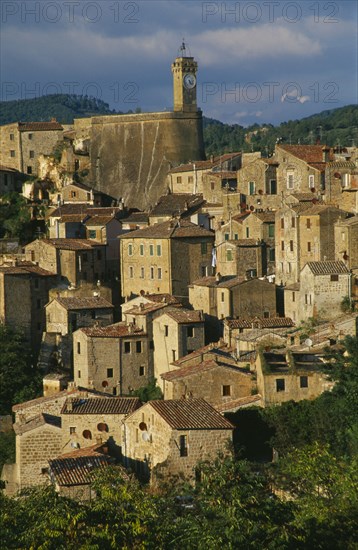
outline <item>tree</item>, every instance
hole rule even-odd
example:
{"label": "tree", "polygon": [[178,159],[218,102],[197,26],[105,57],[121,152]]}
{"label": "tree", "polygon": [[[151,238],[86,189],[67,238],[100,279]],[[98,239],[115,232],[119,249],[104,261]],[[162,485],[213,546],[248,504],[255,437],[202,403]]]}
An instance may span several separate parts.
{"label": "tree", "polygon": [[156,384],[156,379],[152,378],[146,386],[144,386],[133,392],[133,395],[139,397],[142,402],[147,402],[147,401],[163,399],[163,394],[160,388]]}
{"label": "tree", "polygon": [[0,414],[4,415],[11,414],[12,405],[19,402],[31,399],[39,395],[41,389],[42,379],[40,373],[32,364],[32,356],[29,347],[22,334],[18,331],[4,324],[0,324]]}

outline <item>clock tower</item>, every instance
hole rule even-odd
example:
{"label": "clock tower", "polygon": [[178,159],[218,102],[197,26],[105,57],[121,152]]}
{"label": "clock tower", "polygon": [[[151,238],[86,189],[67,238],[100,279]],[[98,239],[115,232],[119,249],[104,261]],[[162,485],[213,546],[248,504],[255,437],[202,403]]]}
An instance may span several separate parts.
{"label": "clock tower", "polygon": [[176,58],[171,67],[173,76],[174,108],[174,112],[197,112],[197,85],[196,76],[198,64],[191,56],[186,45],[183,41]]}

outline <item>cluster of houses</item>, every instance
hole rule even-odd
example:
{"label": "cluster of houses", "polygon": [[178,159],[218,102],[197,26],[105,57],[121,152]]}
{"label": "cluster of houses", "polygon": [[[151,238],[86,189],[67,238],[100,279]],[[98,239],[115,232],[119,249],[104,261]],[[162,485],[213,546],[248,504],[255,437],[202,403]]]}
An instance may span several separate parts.
{"label": "cluster of houses", "polygon": [[[277,405],[290,400],[313,399],[333,386],[327,373],[327,346],[339,347],[344,335],[357,335],[358,267],[358,148],[278,144],[269,159],[258,153],[229,153],[203,160],[202,119],[196,104],[196,63],[183,48],[173,64],[174,112],[76,119],[74,126],[65,126],[54,120],[48,122],[14,123],[1,127],[0,168],[0,197],[18,191],[29,200],[30,209],[39,204],[47,209],[36,239],[16,251],[12,243],[0,243],[0,322],[22,329],[43,372],[43,396],[15,406],[16,463],[5,465],[2,474],[6,494],[13,495],[24,487],[53,482],[59,492],[80,499],[92,498],[90,481],[93,471],[120,462],[125,470],[153,483],[176,476],[195,481],[197,463],[227,451],[235,430],[241,432],[226,416],[243,408]],[[152,388],[154,380],[163,398],[143,403],[138,396],[144,388]]]}

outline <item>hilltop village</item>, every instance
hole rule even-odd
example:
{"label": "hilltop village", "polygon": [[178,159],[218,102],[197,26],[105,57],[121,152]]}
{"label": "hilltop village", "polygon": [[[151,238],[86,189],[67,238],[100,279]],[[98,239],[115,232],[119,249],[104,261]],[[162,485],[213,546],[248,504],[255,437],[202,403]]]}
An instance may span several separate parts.
{"label": "hilltop village", "polygon": [[[338,350],[344,336],[357,336],[358,266],[358,148],[349,147],[330,148],[321,143],[313,145],[277,144],[273,155],[235,152],[205,159],[202,132],[202,115],[197,106],[197,62],[183,49],[173,63],[174,112],[104,116],[75,120],[71,127],[56,122],[18,122],[1,127],[0,198],[14,191],[26,198],[38,231],[37,238],[20,246],[7,238],[1,240],[0,269],[0,319],[3,324],[22,330],[43,373],[43,396],[14,406],[17,462],[5,465],[2,474],[6,494],[13,495],[21,488],[52,482],[61,494],[90,499],[89,465],[102,469],[116,461],[151,483],[176,474],[193,481],[197,462],[225,451],[237,428],[225,415],[250,407],[265,407],[289,401],[312,400],[335,384],[326,374],[327,349]],[[145,389],[155,390],[157,399],[144,402]]]}

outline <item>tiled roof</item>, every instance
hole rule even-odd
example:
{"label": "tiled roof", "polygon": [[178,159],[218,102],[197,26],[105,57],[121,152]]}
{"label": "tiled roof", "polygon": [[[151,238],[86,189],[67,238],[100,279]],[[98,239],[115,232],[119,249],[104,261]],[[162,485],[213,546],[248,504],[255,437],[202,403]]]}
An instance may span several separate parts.
{"label": "tiled roof", "polygon": [[221,429],[232,430],[233,426],[229,421],[222,416],[210,405],[204,399],[184,399],[182,400],[151,401],[147,403],[168,423],[171,428],[179,430],[191,429],[212,430]]}
{"label": "tiled roof", "polygon": [[143,297],[149,300],[154,303],[158,303],[175,304],[180,304],[180,303],[177,298],[172,295],[168,293],[154,294],[146,293],[142,295],[144,296]]}
{"label": "tiled roof", "polygon": [[[141,303],[143,304],[133,306],[133,308],[126,310],[125,314],[138,315],[146,315],[148,314],[159,310],[168,307],[168,303],[161,303],[157,302],[159,303]],[[182,305],[178,303],[176,307],[182,307]]]}
{"label": "tiled roof", "polygon": [[16,423],[12,426],[14,430],[17,435],[20,435],[29,431],[33,430],[46,424],[47,425],[57,428],[61,428],[61,418],[56,416],[44,413],[42,413],[23,423]]}
{"label": "tiled roof", "polygon": [[63,187],[62,191],[64,191],[69,187],[73,187],[81,189],[87,191],[93,191],[97,193],[99,193],[99,191],[97,191],[91,187],[83,183],[79,182],[72,182]]}
{"label": "tiled roof", "polygon": [[184,308],[175,308],[171,307],[166,309],[163,313],[163,315],[167,315],[173,319],[179,324],[192,323],[200,323],[204,322],[202,312],[197,310],[191,310]]}
{"label": "tiled roof", "polygon": [[227,276],[221,276],[219,280],[214,276],[209,276],[203,277],[193,282],[192,285],[198,286],[211,287],[230,288],[238,285],[245,281],[245,278],[239,276],[237,277],[233,275]]}
{"label": "tiled roof", "polygon": [[343,220],[341,219],[337,222],[336,223],[341,226],[341,225],[348,226],[353,225],[357,225],[358,223],[358,215],[356,215],[354,216]]}
{"label": "tiled roof", "polygon": [[132,412],[141,406],[141,401],[136,397],[132,398],[128,397],[106,397],[84,398],[79,398],[68,398],[62,407],[61,414],[119,414],[126,415]]}
{"label": "tiled roof", "polygon": [[139,223],[148,223],[149,219],[149,215],[148,212],[133,212],[128,216],[123,219],[124,224],[125,223],[130,223],[134,224]]}
{"label": "tiled roof", "polygon": [[43,239],[39,242],[43,242],[46,244],[53,246],[58,249],[75,251],[78,250],[90,250],[98,246],[106,246],[92,240],[84,239],[73,239],[59,238],[57,239]]}
{"label": "tiled roof", "polygon": [[207,176],[212,177],[217,177],[223,179],[237,179],[237,171],[217,171],[211,170],[213,171],[208,172]]}
{"label": "tiled roof", "polygon": [[130,326],[122,322],[114,324],[105,326],[106,327],[83,327],[79,329],[83,333],[90,337],[99,338],[115,338],[135,336],[141,336],[145,334],[143,330],[135,326]]}
{"label": "tiled roof", "polygon": [[227,153],[220,156],[215,157],[211,159],[203,161],[194,161],[190,163],[182,165],[172,169],[169,173],[177,173],[189,171],[193,171],[195,166],[196,170],[203,170],[210,169],[236,157],[241,156],[241,152],[235,152],[233,153]]}
{"label": "tiled roof", "polygon": [[227,344],[223,342],[219,342],[215,343],[211,343],[198,349],[187,355],[180,358],[172,363],[174,365],[179,366],[186,363],[189,360],[208,353],[220,353],[224,355],[227,348]]}
{"label": "tiled roof", "polygon": [[3,165],[4,164],[0,164],[0,171],[11,172],[15,173],[19,173],[19,171],[17,169]]}
{"label": "tiled roof", "polygon": [[292,327],[296,325],[291,318],[285,317],[278,317],[262,318],[254,317],[252,318],[229,319],[225,320],[225,324],[231,329],[251,329],[254,324],[254,328],[279,328]]}
{"label": "tiled roof", "polygon": [[209,237],[214,238],[214,232],[210,230],[207,230],[197,225],[192,223],[188,220],[184,219],[179,220],[173,219],[147,227],[130,232],[119,236],[120,239],[127,239],[138,238],[142,239],[157,238],[163,239],[180,238],[198,238]]}
{"label": "tiled roof", "polygon": [[109,302],[103,298],[99,297],[90,297],[86,298],[72,297],[64,297],[62,298],[54,298],[54,301],[58,302],[61,305],[67,310],[90,309],[98,309],[109,308],[113,309],[114,306]]}
{"label": "tiled roof", "polygon": [[330,168],[337,168],[350,169],[355,169],[357,168],[355,162],[351,161],[337,160],[338,161],[333,161],[328,163],[327,167]]}
{"label": "tiled roof", "polygon": [[23,263],[27,265],[19,264],[15,266],[0,266],[0,272],[13,275],[14,274],[26,275],[29,274],[36,276],[47,277],[51,276],[53,277],[57,275],[52,272],[46,270],[36,265],[30,265],[26,262]]}
{"label": "tiled roof", "polygon": [[111,222],[116,217],[111,215],[105,216],[96,215],[90,217],[85,221],[85,225],[88,226],[104,226]]}
{"label": "tiled roof", "polygon": [[299,291],[300,289],[300,283],[298,282],[285,286],[284,288],[285,292],[286,290],[295,291]]}
{"label": "tiled roof", "polygon": [[[309,208],[301,213],[301,216],[319,215],[329,210],[339,211],[339,208],[335,207],[335,206],[319,204],[312,204]],[[342,213],[343,215],[343,210]]]}
{"label": "tiled roof", "polygon": [[238,409],[243,407],[252,406],[259,406],[261,403],[261,395],[257,394],[258,395],[251,395],[246,397],[242,397],[235,400],[229,401],[215,406],[216,410],[221,413]]}
{"label": "tiled roof", "polygon": [[45,403],[53,401],[56,402],[67,396],[74,395],[87,395],[89,394],[94,396],[96,395],[105,396],[103,395],[111,396],[110,394],[106,394],[103,392],[99,392],[95,390],[86,389],[81,387],[76,387],[72,390],[67,389],[48,396],[44,396],[33,399],[13,406],[11,410],[15,413],[24,409],[26,409]]}
{"label": "tiled roof", "polygon": [[28,131],[32,132],[33,131],[46,131],[59,130],[63,130],[63,128],[61,124],[56,121],[52,121],[48,122],[20,122],[18,123],[18,127],[20,132]]}
{"label": "tiled roof", "polygon": [[65,215],[92,215],[116,216],[121,215],[125,216],[126,212],[118,207],[98,207],[85,204],[73,203],[68,203],[60,206],[53,210],[49,215],[49,217],[61,217]]}
{"label": "tiled roof", "polygon": [[50,469],[56,483],[61,486],[72,486],[88,484],[90,483],[93,471],[97,469],[102,469],[108,466],[112,461],[111,457],[103,452],[104,446],[95,445],[91,447],[65,454],[55,459],[49,460]]}
{"label": "tiled roof", "polygon": [[173,215],[176,213],[184,213],[187,211],[191,211],[198,208],[205,202],[202,194],[169,194],[161,197],[160,198],[157,203],[150,212],[148,216]]}
{"label": "tiled roof", "polygon": [[61,216],[60,221],[62,223],[83,223],[89,215],[86,213],[79,213],[77,214],[65,214]]}
{"label": "tiled roof", "polygon": [[349,273],[349,270],[343,261],[317,261],[315,262],[307,262],[306,266],[307,265],[314,275],[319,275],[342,274]]}
{"label": "tiled roof", "polygon": [[317,200],[317,198],[315,194],[311,192],[312,193],[292,193],[290,196],[297,199],[298,201],[303,202],[311,202],[312,204],[312,200]]}
{"label": "tiled roof", "polygon": [[259,212],[255,211],[257,212],[253,212],[253,216],[254,215],[258,218],[265,223],[268,222],[274,222],[275,220],[275,212],[273,211],[263,212]]}
{"label": "tiled roof", "polygon": [[172,381],[178,379],[185,378],[192,375],[200,374],[206,372],[215,368],[225,368],[233,370],[245,376],[250,376],[250,374],[237,366],[234,359],[230,362],[226,362],[224,358],[221,362],[219,357],[216,359],[210,358],[198,364],[194,364],[182,367],[182,368],[163,373],[161,376],[161,378],[167,381]]}
{"label": "tiled roof", "polygon": [[256,239],[250,238],[246,238],[242,239],[235,239],[237,240],[232,239],[228,241],[225,242],[229,243],[231,246],[244,247],[249,247],[256,246],[254,247],[262,246],[262,243]]}
{"label": "tiled roof", "polygon": [[[318,163],[322,163],[324,145],[291,145],[281,144],[277,147],[286,151],[296,157],[310,164]],[[332,160],[332,153],[330,149],[330,160]]]}

